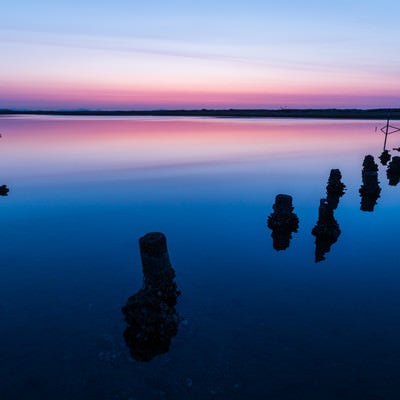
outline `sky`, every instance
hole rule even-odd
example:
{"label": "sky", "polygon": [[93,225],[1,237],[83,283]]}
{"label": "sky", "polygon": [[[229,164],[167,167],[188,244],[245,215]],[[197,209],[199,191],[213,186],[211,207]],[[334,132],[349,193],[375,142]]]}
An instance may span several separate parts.
{"label": "sky", "polygon": [[163,109],[224,108],[324,108],[329,107],[352,108],[400,107],[400,2],[396,0],[276,1],[260,0],[234,1],[202,1],[164,0],[140,2],[124,0],[104,1],[83,0],[77,1],[23,0],[1,4],[0,20],[0,108],[39,109]]}

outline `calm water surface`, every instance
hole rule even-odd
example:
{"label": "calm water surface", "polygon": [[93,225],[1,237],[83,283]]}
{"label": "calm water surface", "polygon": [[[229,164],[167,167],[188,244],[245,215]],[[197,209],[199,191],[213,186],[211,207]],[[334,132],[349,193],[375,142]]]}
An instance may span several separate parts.
{"label": "calm water surface", "polygon": [[[399,399],[398,378],[400,355],[399,187],[387,184],[386,167],[378,163],[384,138],[373,131],[383,123],[372,121],[266,120],[228,119],[4,117],[0,118],[0,184],[10,188],[8,196],[0,196],[1,239],[0,256],[0,399],[104,399],[108,400],[209,399]],[[176,307],[183,320],[168,352],[145,363],[132,358],[122,336],[126,326],[120,307],[143,285],[138,239],[150,231],[162,231],[167,235],[169,252],[181,293]],[[347,190],[334,214],[342,233],[321,262],[314,262],[315,238],[311,232],[317,221],[319,201],[326,196],[326,184],[331,168],[340,168]],[[278,193],[290,194],[300,223],[286,250],[276,251],[266,222]],[[361,172],[364,155],[371,154],[379,165],[379,180],[382,191],[372,212],[360,211]],[[400,136],[390,135],[387,148],[400,146]]]}

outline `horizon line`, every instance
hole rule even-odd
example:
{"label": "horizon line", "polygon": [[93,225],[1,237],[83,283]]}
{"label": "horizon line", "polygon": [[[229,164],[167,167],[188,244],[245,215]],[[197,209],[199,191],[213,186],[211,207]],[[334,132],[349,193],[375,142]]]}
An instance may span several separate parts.
{"label": "horizon line", "polygon": [[164,109],[142,110],[118,110],[96,109],[85,109],[81,108],[75,109],[16,109],[0,108],[0,115],[38,115],[61,116],[148,116],[205,117],[225,117],[238,118],[242,117],[259,118],[314,118],[337,119],[391,119],[400,120],[400,108],[370,108],[366,109],[354,108],[284,108],[274,109],[252,108],[244,108],[206,109],[207,108],[195,109]]}

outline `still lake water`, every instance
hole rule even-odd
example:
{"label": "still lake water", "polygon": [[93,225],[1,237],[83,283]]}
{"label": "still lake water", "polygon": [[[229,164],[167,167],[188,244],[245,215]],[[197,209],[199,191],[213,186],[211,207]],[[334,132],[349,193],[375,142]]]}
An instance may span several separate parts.
{"label": "still lake water", "polygon": [[[399,257],[400,187],[387,184],[386,169],[378,161],[384,138],[374,131],[384,123],[371,121],[268,120],[229,119],[2,117],[0,121],[0,185],[5,184],[11,191],[0,199],[1,236],[0,259],[0,399],[104,399],[108,400],[177,399],[398,399],[400,395],[398,376],[400,357],[400,274]],[[147,362],[133,360],[122,336],[127,325],[120,308],[143,285],[138,239],[151,230],[165,232],[179,290],[177,310],[183,319],[168,351]],[[324,198],[330,169],[340,168],[347,190],[334,214],[342,233],[321,262],[314,262],[315,238],[311,232],[317,221],[320,198]],[[266,221],[278,193],[290,194],[300,222],[287,250],[275,251]],[[378,164],[381,195],[372,212],[360,211],[360,190],[363,158],[370,153]],[[387,148],[400,146],[400,136],[390,135]]]}

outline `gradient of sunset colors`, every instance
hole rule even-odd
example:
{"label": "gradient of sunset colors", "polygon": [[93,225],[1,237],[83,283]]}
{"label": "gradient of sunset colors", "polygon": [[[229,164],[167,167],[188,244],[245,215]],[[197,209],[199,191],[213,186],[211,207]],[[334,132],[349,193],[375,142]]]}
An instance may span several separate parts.
{"label": "gradient of sunset colors", "polygon": [[[146,181],[144,179],[185,175],[192,179],[192,174],[210,173],[214,176],[235,169],[235,179],[251,170],[253,175],[268,176],[269,186],[281,185],[282,172],[290,176],[294,173],[293,158],[300,158],[302,162],[301,174],[304,167],[312,165],[311,171],[319,172],[325,168],[326,158],[341,154],[340,169],[358,170],[361,157],[354,157],[355,147],[361,155],[368,154],[371,148],[380,148],[382,140],[374,133],[375,121],[332,121],[304,120],[276,119],[267,121],[262,119],[160,118],[137,117],[133,118],[113,117],[55,117],[29,116],[23,117],[8,117],[1,119],[2,127],[7,133],[7,139],[2,143],[0,157],[9,172],[7,176],[9,182],[13,184],[22,179],[36,185],[40,180],[54,179],[62,184],[67,178],[82,179],[91,182],[95,180],[107,180],[107,176],[118,176],[117,180],[122,179]],[[367,137],[364,132],[372,132]],[[393,146],[398,142],[390,141]],[[266,159],[271,163],[266,166]]]}
{"label": "gradient of sunset colors", "polygon": [[56,2],[48,0],[28,1],[2,3],[0,18],[0,108],[39,109],[130,109],[221,108],[346,107],[372,108],[379,107],[400,107],[400,78],[399,29],[400,3],[394,0],[337,1],[331,2],[310,0],[298,1],[208,1],[192,2],[180,0],[138,2],[93,0]]}

